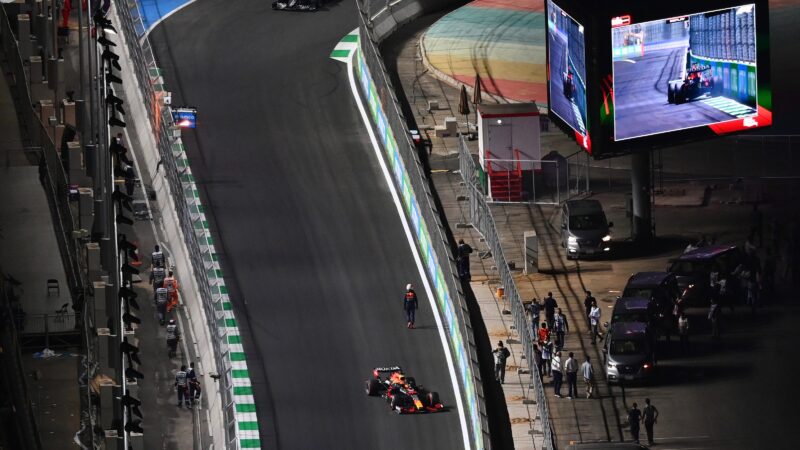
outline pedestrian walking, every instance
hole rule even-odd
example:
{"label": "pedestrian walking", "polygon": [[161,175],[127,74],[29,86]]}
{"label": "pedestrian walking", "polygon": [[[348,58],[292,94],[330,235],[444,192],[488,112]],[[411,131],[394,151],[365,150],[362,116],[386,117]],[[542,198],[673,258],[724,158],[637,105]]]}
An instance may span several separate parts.
{"label": "pedestrian walking", "polygon": [[151,262],[153,267],[165,268],[165,256],[161,250],[159,245],[155,245],[154,250],[151,255]]}
{"label": "pedestrian walking", "polygon": [[600,333],[599,328],[601,313],[600,309],[594,300],[589,315],[589,321],[591,329],[590,331],[591,335],[591,343],[596,345],[596,341],[598,337],[602,342],[603,337]]}
{"label": "pedestrian walking", "polygon": [[162,287],[158,287],[155,292],[155,301],[159,324],[163,326],[165,322],[165,319],[167,312],[168,294],[166,288]]}
{"label": "pedestrian walking", "polygon": [[163,285],[167,290],[168,295],[167,312],[171,312],[179,304],[178,295],[179,285],[177,280],[174,276],[173,271],[170,270],[167,277],[164,280]]}
{"label": "pedestrian walking", "polygon": [[570,351],[569,357],[564,364],[564,369],[566,373],[567,377],[568,389],[568,398],[571,399],[577,397],[577,380],[578,364],[574,357],[574,353]]}
{"label": "pedestrian walking", "polygon": [[465,282],[471,281],[470,263],[469,256],[473,251],[473,249],[461,239],[458,241],[457,256],[457,268],[460,279]]}
{"label": "pedestrian walking", "polygon": [[493,351],[495,367],[495,379],[504,385],[504,379],[506,368],[506,361],[510,355],[510,351],[504,345],[503,341],[499,340],[497,346]]}
{"label": "pedestrian walking", "polygon": [[538,332],[540,317],[542,306],[537,298],[533,298],[532,303],[527,307],[529,319],[531,324],[531,330],[533,335],[537,336]]}
{"label": "pedestrian walking", "polygon": [[164,281],[166,277],[166,272],[163,267],[153,266],[150,273],[150,282],[152,286],[156,289],[163,286]]}
{"label": "pedestrian walking", "polygon": [[553,343],[549,340],[542,345],[542,359],[543,375],[546,375],[550,376],[551,363],[551,359],[553,354]]}
{"label": "pedestrian walking", "polygon": [[129,165],[123,163],[124,182],[126,190],[126,194],[130,197],[132,197],[134,193],[135,181],[135,173],[133,167]]}
{"label": "pedestrian walking", "polygon": [[633,439],[635,443],[639,443],[640,424],[641,416],[641,412],[638,408],[638,405],[635,401],[628,413],[628,419],[630,426],[630,431]]}
{"label": "pedestrian walking", "polygon": [[719,339],[720,335],[719,323],[721,314],[721,309],[719,303],[717,303],[715,299],[712,298],[712,302],[709,308],[708,318],[711,323],[712,331],[712,337]]}
{"label": "pedestrian walking", "polygon": [[560,350],[563,348],[565,339],[565,334],[569,331],[569,327],[566,315],[562,312],[561,308],[557,308],[555,317],[554,318],[555,346],[556,350]]}
{"label": "pedestrian walking", "polygon": [[187,408],[191,408],[191,402],[189,398],[188,385],[188,377],[186,365],[182,365],[179,371],[176,372],[174,385],[176,389],[178,402],[177,405],[180,408],[185,404]]}
{"label": "pedestrian walking", "polygon": [[541,345],[550,340],[550,334],[551,336],[550,330],[547,323],[546,322],[542,322],[540,328],[539,326],[538,335],[538,343]]}
{"label": "pedestrian walking", "polygon": [[681,350],[684,355],[688,355],[689,351],[689,320],[687,315],[682,310],[678,319],[678,330],[680,341]]}
{"label": "pedestrian walking", "polygon": [[195,384],[197,381],[197,377],[194,366],[194,362],[191,362],[189,367],[187,371],[186,370],[187,376],[187,385],[189,402],[193,406],[195,394]]}
{"label": "pedestrian walking", "polygon": [[590,357],[586,354],[584,363],[581,365],[580,370],[584,380],[586,388],[586,398],[588,399],[592,397],[594,389],[595,381],[594,374],[594,370],[590,360]]}
{"label": "pedestrian walking", "polygon": [[409,283],[406,287],[406,292],[404,296],[403,308],[405,312],[406,316],[407,324],[407,328],[412,329],[415,327],[415,319],[416,311],[418,308],[418,300],[415,292],[412,285]]}
{"label": "pedestrian walking", "polygon": [[654,445],[654,425],[656,424],[659,414],[658,408],[651,404],[650,398],[645,398],[645,406],[642,412],[642,421],[644,422],[648,441],[648,445]]}
{"label": "pedestrian walking", "polygon": [[556,352],[551,359],[551,372],[552,376],[553,386],[555,397],[560,398],[562,397],[561,393],[561,389],[563,382],[563,363],[561,357],[562,355],[560,351],[556,351]]}
{"label": "pedestrian walking", "polygon": [[591,291],[586,290],[586,296],[584,300],[585,314],[585,316],[588,320],[591,309],[593,303],[596,303],[596,299],[592,295]]}
{"label": "pedestrian walking", "polygon": [[545,312],[545,319],[547,323],[549,328],[552,328],[555,314],[555,311],[558,307],[558,303],[553,297],[552,292],[548,292],[547,296],[544,301],[543,304]]}
{"label": "pedestrian walking", "polygon": [[176,323],[175,319],[170,319],[170,320],[166,328],[166,337],[168,350],[168,354],[170,358],[176,356],[177,344],[180,339],[181,334]]}
{"label": "pedestrian walking", "polygon": [[534,345],[534,362],[539,373],[540,381],[543,377],[543,362],[541,349],[538,343]]}

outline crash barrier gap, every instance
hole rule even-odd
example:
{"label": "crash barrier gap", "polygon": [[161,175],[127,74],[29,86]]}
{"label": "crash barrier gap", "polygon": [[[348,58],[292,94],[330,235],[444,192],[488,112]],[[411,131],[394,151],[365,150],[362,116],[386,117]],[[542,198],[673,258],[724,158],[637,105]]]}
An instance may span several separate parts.
{"label": "crash barrier gap", "polygon": [[485,449],[491,446],[482,385],[474,339],[465,298],[462,291],[448,241],[414,145],[377,46],[380,38],[384,38],[404,23],[426,12],[416,1],[396,2],[374,15],[369,15],[369,5],[359,0],[360,17],[359,26],[359,45],[355,53],[354,73],[366,101],[387,161],[411,226],[429,278],[432,282],[436,303],[448,334],[450,350],[454,360],[469,429],[469,436],[473,449]]}
{"label": "crash barrier gap", "polygon": [[511,311],[514,324],[519,335],[525,358],[528,362],[531,374],[531,385],[535,393],[537,403],[544,436],[544,444],[546,449],[551,450],[555,448],[554,439],[546,395],[539,372],[539,368],[534,363],[534,346],[536,339],[532,332],[532,328],[526,317],[525,310],[514,279],[502,249],[501,242],[491,211],[484,195],[481,191],[479,185],[480,180],[479,171],[469,150],[465,138],[460,136],[459,145],[459,167],[462,179],[466,187],[469,201],[469,218],[472,225],[484,238],[494,259],[506,297],[511,305]]}
{"label": "crash barrier gap", "polygon": [[141,171],[146,170],[152,177],[152,188],[161,208],[161,235],[172,249],[178,277],[183,281],[182,298],[190,316],[198,320],[190,321],[197,345],[196,350],[202,367],[214,369],[202,371],[209,405],[209,428],[214,448],[237,449],[260,449],[261,443],[253,393],[241,337],[200,197],[180,135],[180,130],[173,122],[170,108],[164,101],[167,94],[143,24],[139,6],[135,0],[128,0],[109,11],[109,19],[121,25],[120,59],[128,63],[134,70],[123,70],[123,89],[133,120],[128,120],[128,130],[134,134],[142,148],[136,155]]}

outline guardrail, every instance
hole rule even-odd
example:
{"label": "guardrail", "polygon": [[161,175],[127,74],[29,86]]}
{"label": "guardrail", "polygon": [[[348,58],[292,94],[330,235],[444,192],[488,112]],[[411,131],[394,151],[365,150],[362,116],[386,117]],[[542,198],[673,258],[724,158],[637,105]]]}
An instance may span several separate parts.
{"label": "guardrail", "polygon": [[[436,303],[448,334],[449,350],[454,360],[466,417],[471,447],[478,449],[490,448],[490,438],[475,343],[465,298],[460,286],[449,240],[435,205],[428,181],[421,164],[377,45],[371,18],[385,13],[369,14],[369,5],[359,0],[359,46],[355,54],[354,71],[383,145],[384,155],[408,217],[429,278],[432,282]],[[411,2],[391,4],[398,10],[404,10],[403,20],[410,20],[409,11],[421,12],[421,8]],[[390,21],[393,30],[402,20],[395,18]],[[385,31],[384,25],[374,27]]]}
{"label": "guardrail", "polygon": [[485,197],[476,183],[477,168],[463,136],[459,145],[459,162],[461,169],[461,176],[468,192],[470,221],[474,228],[482,234],[493,256],[506,297],[511,307],[511,312],[514,324],[518,332],[525,357],[530,367],[531,375],[531,382],[534,389],[544,436],[544,444],[546,449],[551,450],[555,447],[547,400],[537,365],[532,363],[535,359],[534,350],[536,338],[532,333],[532,327],[527,319],[520,295],[503,251],[498,231],[490,209]]}
{"label": "guardrail", "polygon": [[224,420],[225,447],[231,449],[259,449],[261,444],[251,385],[238,328],[209,227],[187,157],[169,108],[160,101],[166,91],[142,21],[139,6],[136,0],[126,0],[116,8],[139,89],[148,117],[169,189],[170,196],[191,264],[190,270],[195,278],[208,328],[212,335],[211,343],[217,372],[220,376],[220,389]]}

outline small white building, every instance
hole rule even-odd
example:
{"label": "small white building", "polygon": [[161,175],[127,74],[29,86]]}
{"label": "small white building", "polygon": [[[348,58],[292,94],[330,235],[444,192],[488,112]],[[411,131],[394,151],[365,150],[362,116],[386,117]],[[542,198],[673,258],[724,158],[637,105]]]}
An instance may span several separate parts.
{"label": "small white building", "polygon": [[532,180],[532,172],[541,170],[540,124],[539,111],[534,103],[519,103],[515,104],[478,104],[479,161],[488,178],[489,194],[493,200],[504,201],[521,201],[525,199],[527,191],[524,180]]}

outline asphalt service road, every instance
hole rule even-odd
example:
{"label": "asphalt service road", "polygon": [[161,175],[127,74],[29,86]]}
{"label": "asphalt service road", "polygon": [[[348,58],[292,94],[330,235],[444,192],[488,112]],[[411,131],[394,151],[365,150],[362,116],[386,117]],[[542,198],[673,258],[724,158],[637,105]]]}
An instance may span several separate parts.
{"label": "asphalt service road", "polygon": [[[451,449],[461,447],[462,435],[454,390],[431,307],[426,296],[396,208],[352,96],[345,64],[328,58],[337,41],[356,27],[357,14],[354,2],[331,3],[317,13],[274,12],[266,0],[199,0],[166,19],[149,35],[175,105],[189,105],[198,108],[198,127],[182,135],[212,228],[237,317],[248,334],[244,344],[253,381],[264,448],[297,449]],[[448,410],[441,414],[401,416],[392,413],[384,400],[365,396],[364,383],[375,366],[401,364],[418,382],[439,393]],[[404,288],[409,281],[417,287],[420,303],[416,330],[407,330],[402,307]]]}

